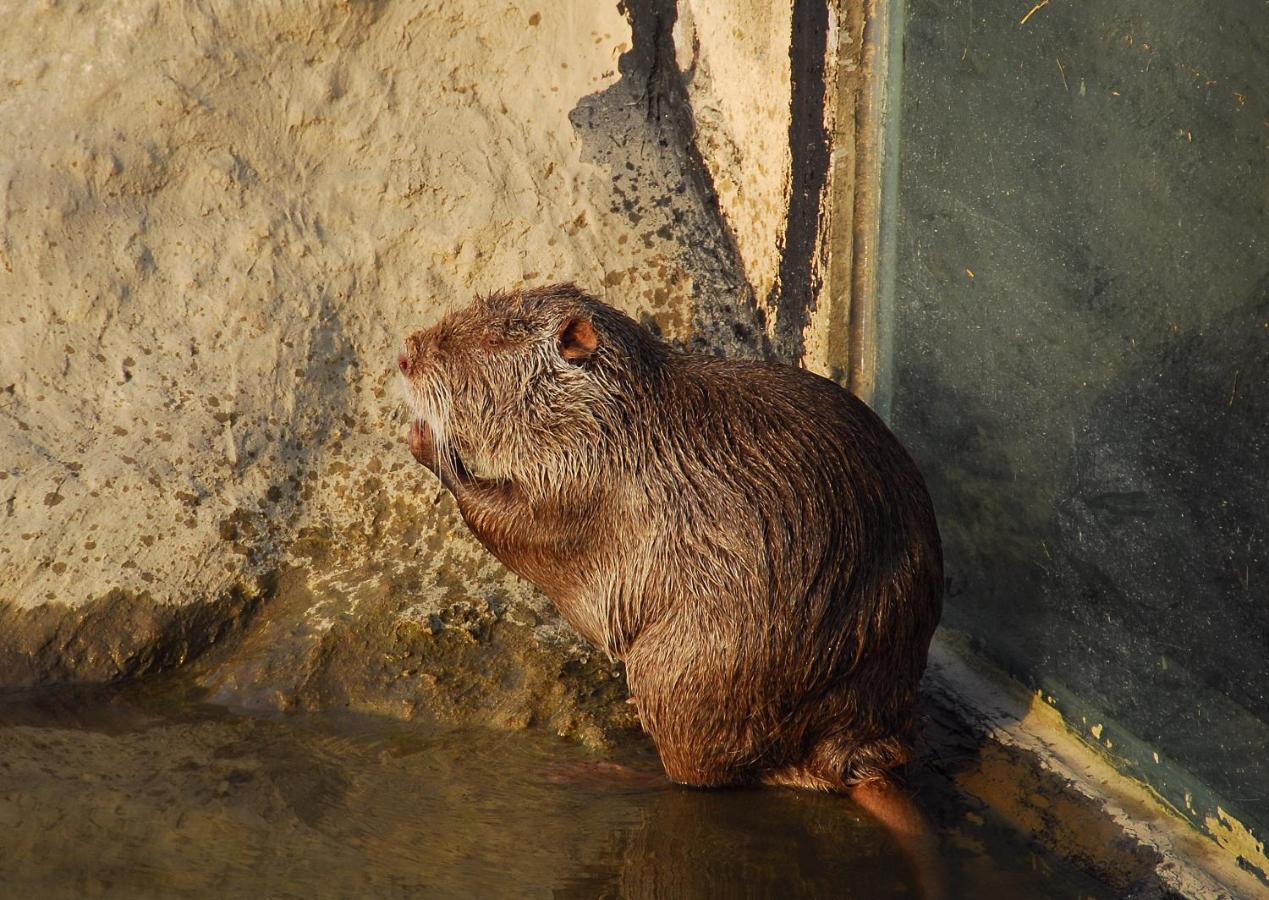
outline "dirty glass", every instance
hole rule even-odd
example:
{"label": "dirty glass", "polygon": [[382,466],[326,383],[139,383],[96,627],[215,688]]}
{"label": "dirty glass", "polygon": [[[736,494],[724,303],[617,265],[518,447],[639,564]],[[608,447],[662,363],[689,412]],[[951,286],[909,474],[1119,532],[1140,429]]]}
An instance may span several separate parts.
{"label": "dirty glass", "polygon": [[939,509],[948,558],[947,625],[970,637],[1064,712],[1073,723],[1201,823],[1217,806],[1263,836],[1269,825],[1269,695],[1269,257],[1265,216],[1269,7],[1259,0],[1190,3],[985,0],[908,0],[904,23],[895,281],[885,309],[890,321],[888,376],[893,425],[920,459]]}

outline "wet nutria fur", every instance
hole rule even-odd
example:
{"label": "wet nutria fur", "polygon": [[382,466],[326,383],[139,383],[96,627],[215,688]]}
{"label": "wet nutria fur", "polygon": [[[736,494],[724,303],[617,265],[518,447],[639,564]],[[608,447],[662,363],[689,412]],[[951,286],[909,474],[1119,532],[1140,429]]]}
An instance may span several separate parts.
{"label": "wet nutria fur", "polygon": [[941,551],[933,510],[920,473],[893,435],[868,407],[831,381],[787,365],[697,356],[670,347],[630,318],[568,284],[485,297],[409,338],[399,361],[416,418],[410,433],[410,449],[451,491],[470,530],[507,566],[540,587],[579,634],[626,663],[629,688],[670,778],[683,784],[712,785],[762,782],[835,790],[884,774],[909,758],[917,688],[942,603]]}

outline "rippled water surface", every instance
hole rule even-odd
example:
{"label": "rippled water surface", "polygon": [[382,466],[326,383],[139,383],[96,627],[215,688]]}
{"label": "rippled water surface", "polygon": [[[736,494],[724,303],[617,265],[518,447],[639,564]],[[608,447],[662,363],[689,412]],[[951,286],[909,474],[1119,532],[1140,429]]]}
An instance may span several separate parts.
{"label": "rippled water surface", "polygon": [[[775,790],[696,791],[629,781],[572,743],[548,736],[476,731],[441,731],[407,723],[321,715],[256,717],[165,699],[96,691],[10,698],[0,704],[0,893],[6,896],[431,897],[914,897],[914,877],[890,837],[847,799]],[[943,801],[937,816],[948,876],[956,897],[1110,897],[1103,886],[1029,847],[1023,836]],[[656,771],[656,761],[641,749],[622,760],[635,770]]]}

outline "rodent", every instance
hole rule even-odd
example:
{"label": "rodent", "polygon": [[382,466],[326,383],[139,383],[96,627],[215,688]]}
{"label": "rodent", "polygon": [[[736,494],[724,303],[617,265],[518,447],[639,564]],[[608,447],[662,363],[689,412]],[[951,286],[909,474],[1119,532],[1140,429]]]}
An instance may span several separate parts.
{"label": "rodent", "polygon": [[942,555],[933,506],[917,466],[878,416],[845,389],[805,370],[772,362],[716,358],[677,350],[616,309],[569,284],[494,293],[410,336],[398,361],[414,416],[409,437],[411,453],[442,480],[474,535],[508,567],[541,588],[580,635],[624,662],[633,701],[672,781],[700,786],[764,783],[836,791],[885,776],[908,760],[913,744],[917,690],[943,602]]}

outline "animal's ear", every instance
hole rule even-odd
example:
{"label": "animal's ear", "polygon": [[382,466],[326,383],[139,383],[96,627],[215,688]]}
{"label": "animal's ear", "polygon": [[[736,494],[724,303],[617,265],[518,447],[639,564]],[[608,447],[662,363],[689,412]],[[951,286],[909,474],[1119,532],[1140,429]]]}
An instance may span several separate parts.
{"label": "animal's ear", "polygon": [[567,361],[574,365],[580,365],[590,359],[598,349],[600,342],[599,334],[589,319],[579,316],[572,316],[565,321],[557,333],[557,343],[560,354]]}

